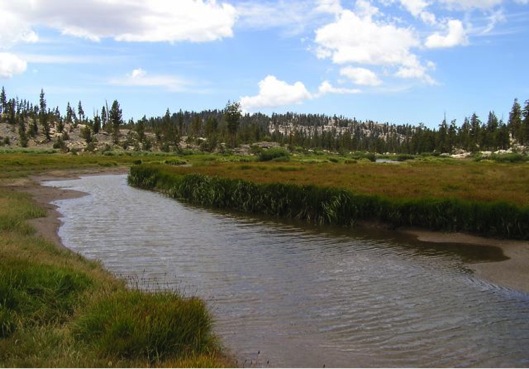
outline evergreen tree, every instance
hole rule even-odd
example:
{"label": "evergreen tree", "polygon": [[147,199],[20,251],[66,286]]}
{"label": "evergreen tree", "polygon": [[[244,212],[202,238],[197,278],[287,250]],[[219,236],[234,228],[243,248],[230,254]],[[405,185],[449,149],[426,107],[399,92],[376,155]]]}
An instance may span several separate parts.
{"label": "evergreen tree", "polygon": [[41,89],[40,97],[39,112],[39,119],[41,124],[43,128],[44,133],[48,141],[51,140],[50,131],[49,115],[47,111],[47,107],[46,103],[45,96],[43,89]]}
{"label": "evergreen tree", "polygon": [[135,126],[135,129],[138,135],[139,142],[142,143],[145,141],[145,128],[147,119],[145,115],[144,115],[142,119],[139,120]]}
{"label": "evergreen tree", "polygon": [[525,101],[525,105],[523,111],[522,110],[523,119],[521,123],[521,136],[520,143],[524,145],[529,145],[529,99]]}
{"label": "evergreen tree", "polygon": [[236,142],[236,136],[240,121],[241,115],[240,103],[236,102],[231,103],[229,100],[224,111],[224,120],[226,121],[228,132],[230,136],[231,142],[231,146],[235,148]]}
{"label": "evergreen tree", "polygon": [[3,85],[0,94],[0,120],[1,120],[3,113],[6,112],[7,108],[7,97]]}
{"label": "evergreen tree", "polygon": [[115,144],[119,143],[119,139],[120,127],[123,123],[122,116],[122,110],[117,100],[114,100],[109,113],[109,123],[111,124],[113,141]]}
{"label": "evergreen tree", "polygon": [[480,145],[480,140],[481,122],[479,118],[476,113],[473,113],[470,120],[470,142],[471,146],[470,151],[476,151],[479,149]]}
{"label": "evergreen tree", "polygon": [[102,106],[101,113],[101,120],[102,128],[108,131],[108,126],[107,128],[108,122],[108,112],[105,106]]}
{"label": "evergreen tree", "polygon": [[490,111],[489,113],[487,122],[484,130],[483,131],[483,148],[492,150],[496,150],[498,147],[498,135],[499,121],[497,117],[494,112]]}
{"label": "evergreen tree", "polygon": [[78,117],[81,123],[84,123],[85,119],[85,113],[83,109],[81,101],[79,101],[78,106]]}
{"label": "evergreen tree", "polygon": [[520,142],[523,135],[522,132],[522,116],[521,107],[517,99],[515,99],[510,113],[508,123],[507,123],[509,130],[512,134],[513,138]]}
{"label": "evergreen tree", "polygon": [[101,130],[101,119],[98,113],[94,114],[93,127],[93,133],[96,134]]}
{"label": "evergreen tree", "polygon": [[73,124],[73,123],[75,119],[75,113],[71,106],[69,102],[67,103],[66,112],[66,124]]}
{"label": "evergreen tree", "polygon": [[26,147],[28,146],[28,139],[27,135],[26,130],[24,119],[19,119],[18,125],[18,129],[20,144],[20,146],[25,148]]}

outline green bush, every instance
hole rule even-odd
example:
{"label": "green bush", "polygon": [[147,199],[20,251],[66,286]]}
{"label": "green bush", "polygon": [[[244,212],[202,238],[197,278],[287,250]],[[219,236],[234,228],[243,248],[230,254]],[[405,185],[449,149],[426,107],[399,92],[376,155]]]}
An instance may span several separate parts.
{"label": "green bush", "polygon": [[264,150],[259,154],[258,160],[261,161],[286,161],[290,160],[290,155],[289,151],[283,148],[279,147],[275,148],[271,148],[266,150]]}
{"label": "green bush", "polygon": [[509,153],[505,154],[494,154],[489,158],[497,162],[508,163],[518,163],[525,162],[529,161],[529,156],[523,154],[517,153]]}

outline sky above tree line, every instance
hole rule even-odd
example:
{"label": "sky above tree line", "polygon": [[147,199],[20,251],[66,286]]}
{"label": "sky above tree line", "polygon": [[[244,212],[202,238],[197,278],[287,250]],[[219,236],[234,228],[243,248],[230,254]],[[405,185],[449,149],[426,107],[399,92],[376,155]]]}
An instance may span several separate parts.
{"label": "sky above tree line", "polygon": [[445,118],[462,123],[464,118],[476,113],[484,122],[490,110],[506,121],[515,97],[522,102],[529,98],[529,74],[526,70],[529,57],[529,0],[270,0],[264,1],[148,0],[0,0],[0,86],[4,86],[9,96],[37,102],[41,89],[45,90],[48,106],[65,111],[68,101],[75,108],[80,100],[87,115],[98,114],[106,101],[119,100],[125,119],[164,115],[165,111],[223,109],[229,101],[239,101],[244,112],[281,113],[287,112],[323,114],[398,124],[437,126]]}

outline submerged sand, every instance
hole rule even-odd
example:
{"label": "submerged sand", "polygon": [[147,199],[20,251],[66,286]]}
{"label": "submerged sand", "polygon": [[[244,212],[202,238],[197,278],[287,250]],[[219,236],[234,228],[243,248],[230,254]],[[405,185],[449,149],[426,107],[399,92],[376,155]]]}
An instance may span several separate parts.
{"label": "submerged sand", "polygon": [[[529,242],[487,238],[460,233],[454,233],[434,232],[416,229],[407,229],[402,231],[415,237],[419,240],[424,242],[478,245],[500,248],[508,259],[503,261],[480,263],[473,263],[468,265],[479,277],[498,285],[529,293]],[[47,216],[32,220],[31,224],[35,227],[39,235],[53,242],[60,247],[64,247],[58,234],[58,230],[60,226],[60,215],[52,202],[56,200],[79,197],[84,194],[79,192],[40,185],[43,181],[75,178],[84,175],[108,173],[125,174],[129,170],[126,168],[101,169],[84,171],[80,170],[71,171],[71,170],[48,172],[47,174],[20,180],[10,186],[14,189],[31,194],[36,202],[47,210]]]}
{"label": "submerged sand", "polygon": [[501,261],[468,264],[469,268],[473,270],[476,275],[485,280],[489,281],[498,285],[529,293],[529,242],[525,241],[521,241],[487,238],[461,233],[452,233],[434,232],[414,229],[404,231],[415,236],[420,241],[436,243],[443,243],[466,244],[479,246],[498,247],[508,259]]}

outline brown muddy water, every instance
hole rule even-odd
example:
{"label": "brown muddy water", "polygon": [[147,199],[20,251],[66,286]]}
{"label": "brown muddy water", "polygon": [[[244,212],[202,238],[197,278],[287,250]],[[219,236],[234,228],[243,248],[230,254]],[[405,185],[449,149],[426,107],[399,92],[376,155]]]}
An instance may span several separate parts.
{"label": "brown muddy water", "polygon": [[238,359],[239,366],[309,367],[529,367],[529,295],[488,283],[473,275],[467,267],[468,263],[502,257],[497,249],[420,243],[391,232],[370,232],[307,226],[196,208],[155,193],[128,187],[125,175],[101,175],[72,180],[46,182],[46,185],[87,192],[85,197],[57,201],[63,222],[58,233],[67,247],[89,258],[101,260],[107,269],[145,288],[173,288],[187,295],[197,295],[205,299],[215,317],[215,330],[224,344]]}

